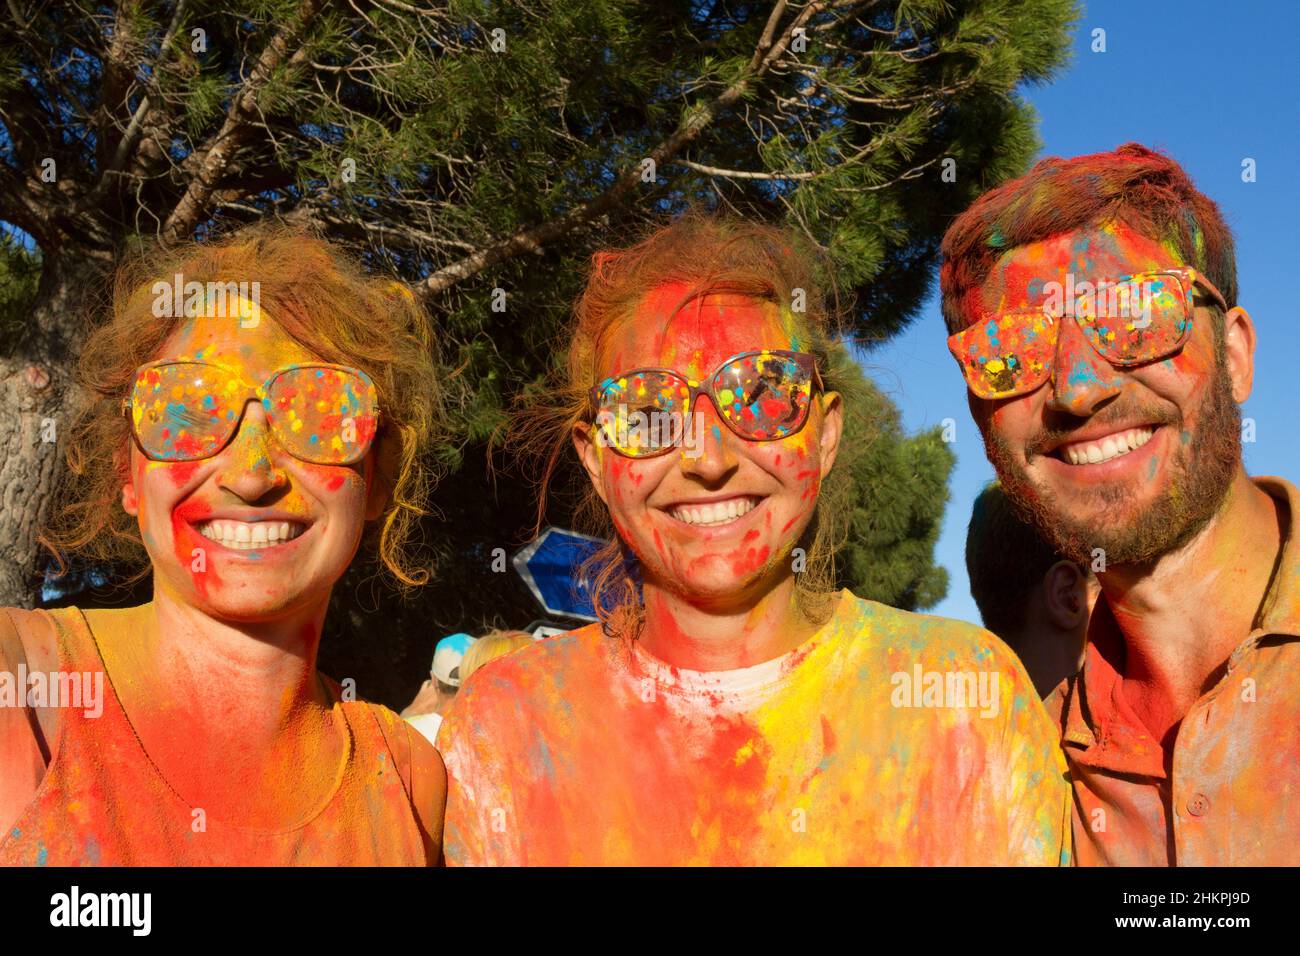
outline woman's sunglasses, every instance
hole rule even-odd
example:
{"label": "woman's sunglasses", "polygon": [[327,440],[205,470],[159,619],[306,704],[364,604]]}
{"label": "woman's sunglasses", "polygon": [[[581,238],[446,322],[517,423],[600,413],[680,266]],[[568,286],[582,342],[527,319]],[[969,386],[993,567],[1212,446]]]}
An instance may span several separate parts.
{"label": "woman's sunglasses", "polygon": [[813,389],[824,390],[814,357],[808,353],[774,350],[744,352],[728,359],[702,383],[667,368],[636,368],[606,379],[592,389],[591,399],[600,440],[620,454],[634,459],[662,455],[681,443],[700,395],[709,397],[729,430],[747,441],[768,441],[786,438],[800,431],[806,423]]}
{"label": "woman's sunglasses", "polygon": [[372,444],[380,419],[376,387],[368,375],[358,369],[331,364],[303,364],[284,367],[259,386],[248,382],[236,371],[217,364],[194,361],[161,361],[138,368],[130,397],[123,404],[123,412],[129,412],[133,435],[143,455],[155,461],[184,462],[206,459],[218,454],[236,435],[249,397],[259,398],[265,408],[270,428],[279,444],[294,457],[315,464],[346,465],[361,460]]}

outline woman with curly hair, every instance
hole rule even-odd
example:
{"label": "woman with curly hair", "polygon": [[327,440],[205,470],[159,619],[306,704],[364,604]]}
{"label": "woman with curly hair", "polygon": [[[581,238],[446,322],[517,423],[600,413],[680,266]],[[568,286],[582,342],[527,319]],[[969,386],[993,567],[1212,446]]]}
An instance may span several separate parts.
{"label": "woman with curly hair", "polygon": [[317,652],[331,591],[357,553],[369,523],[382,566],[402,585],[421,584],[429,575],[413,563],[408,542],[432,480],[415,452],[439,427],[440,413],[429,326],[420,308],[400,285],[368,276],[325,242],[302,233],[262,230],[140,258],[118,271],[110,317],[87,341],[79,367],[89,401],[68,442],[69,483],[44,539],[57,556],[136,566],[152,576],[152,601],[126,609],[7,610],[0,614],[0,672],[29,674],[26,697],[0,713],[0,865],[425,865],[438,860],[446,777],[438,753],[387,709],[355,700],[354,692],[317,673]]}
{"label": "woman with curly hair", "polygon": [[628,248],[597,253],[577,308],[567,363],[552,389],[549,473],[561,452],[573,447],[591,485],[590,529],[613,539],[592,578],[600,623],[545,640],[495,662],[462,688],[439,737],[449,776],[445,855],[450,864],[604,865],[899,864],[1056,864],[1068,858],[1068,793],[1051,725],[1015,655],[990,634],[968,624],[900,611],[836,589],[833,557],[853,504],[846,460],[870,450],[861,431],[843,427],[854,406],[851,361],[834,336],[812,260],[783,231],[760,224],[691,214]]}

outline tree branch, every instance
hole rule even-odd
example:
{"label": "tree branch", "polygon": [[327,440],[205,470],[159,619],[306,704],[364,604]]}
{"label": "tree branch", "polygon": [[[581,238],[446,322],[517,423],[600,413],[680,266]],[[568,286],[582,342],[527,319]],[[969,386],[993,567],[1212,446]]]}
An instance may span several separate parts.
{"label": "tree branch", "polygon": [[[639,169],[633,168],[622,175],[604,192],[549,222],[519,230],[511,236],[432,273],[418,290],[424,296],[436,294],[492,266],[525,252],[540,253],[546,244],[595,219],[618,206],[640,181]],[[722,113],[737,103],[755,81],[767,73],[786,54],[795,30],[828,7],[823,0],[809,4],[777,40],[772,40],[779,20],[785,9],[785,0],[777,0],[749,67],[734,83],[711,101],[683,117],[676,130],[649,153],[648,157],[658,166],[669,161],[691,143]],[[764,52],[761,48],[765,40],[772,45]]]}
{"label": "tree branch", "polygon": [[275,70],[287,61],[305,62],[307,49],[300,46],[291,57],[289,51],[298,44],[311,19],[324,5],[324,0],[303,0],[292,20],[274,36],[262,53],[248,78],[233,97],[222,127],[208,145],[203,161],[197,168],[185,192],[163,224],[160,238],[164,244],[176,243],[189,237],[206,211],[225,169],[251,130],[258,123],[257,96],[268,84]]}

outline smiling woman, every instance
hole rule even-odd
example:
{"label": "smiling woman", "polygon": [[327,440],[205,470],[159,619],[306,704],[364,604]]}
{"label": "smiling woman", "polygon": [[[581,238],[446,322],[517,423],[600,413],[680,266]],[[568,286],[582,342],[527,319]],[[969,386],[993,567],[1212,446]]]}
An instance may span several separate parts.
{"label": "smiling woman", "polygon": [[[116,610],[19,611],[0,613],[0,668],[104,675],[100,713],[35,705],[0,710],[0,863],[140,865],[428,864],[438,859],[446,778],[437,752],[387,709],[362,702],[316,670],[316,656],[331,590],[357,553],[369,523],[384,567],[403,585],[427,579],[407,550],[408,535],[431,483],[416,452],[441,422],[428,324],[410,294],[396,283],[368,277],[329,245],[306,234],[262,230],[136,260],[119,271],[111,316],[87,343],[80,366],[90,399],[69,440],[70,481],[44,539],[55,554],[138,566],[153,577],[153,600],[140,607]],[[159,286],[200,292],[160,307]],[[213,302],[212,288],[239,290]]]}
{"label": "smiling woman", "polygon": [[549,431],[526,416],[522,428],[556,443],[542,472],[548,476],[571,447],[590,481],[592,510],[615,538],[594,579],[599,624],[548,639],[485,667],[458,697],[440,735],[449,775],[446,857],[453,864],[1057,864],[1068,857],[1066,785],[1051,726],[1022,667],[997,638],[970,625],[898,611],[833,588],[833,562],[845,501],[836,463],[843,455],[844,364],[812,260],[782,231],[760,224],[688,215],[627,249],[597,253],[577,310],[564,376],[550,391]]}

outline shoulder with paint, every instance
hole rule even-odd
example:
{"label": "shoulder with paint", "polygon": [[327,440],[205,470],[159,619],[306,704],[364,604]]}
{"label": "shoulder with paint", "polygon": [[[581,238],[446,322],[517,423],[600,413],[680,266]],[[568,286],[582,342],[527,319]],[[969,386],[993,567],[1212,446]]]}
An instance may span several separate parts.
{"label": "shoulder with paint", "polygon": [[997,636],[982,627],[966,621],[901,609],[859,597],[845,590],[844,599],[836,612],[837,621],[856,639],[881,650],[910,646],[926,651],[928,656],[942,656],[955,666],[966,665],[1019,667],[1019,659]]}
{"label": "shoulder with paint", "polygon": [[60,714],[57,708],[28,706],[29,679],[32,674],[50,673],[58,668],[58,643],[48,612],[0,607],[0,768],[0,832],[5,832],[22,813],[37,793],[51,758],[49,742],[58,739]]}
{"label": "shoulder with paint", "polygon": [[454,738],[471,728],[500,722],[517,723],[521,711],[548,708],[556,701],[554,688],[576,685],[584,689],[590,686],[593,671],[600,669],[607,658],[606,643],[614,640],[603,633],[598,623],[538,640],[533,644],[490,661],[479,668],[457,693],[438,736],[440,750]]}
{"label": "shoulder with paint", "polygon": [[462,689],[459,696],[469,693],[480,696],[494,691],[513,692],[526,683],[533,683],[537,676],[559,674],[570,666],[599,655],[604,641],[614,640],[605,635],[597,622],[576,629],[536,640],[532,644],[489,661],[480,667]]}
{"label": "shoulder with paint", "polygon": [[[43,610],[29,610],[18,608],[2,608],[0,615],[0,671],[14,672],[21,663],[27,671],[57,671],[59,664],[59,649],[57,632],[50,612]],[[61,613],[77,613],[75,608],[67,608]]]}

